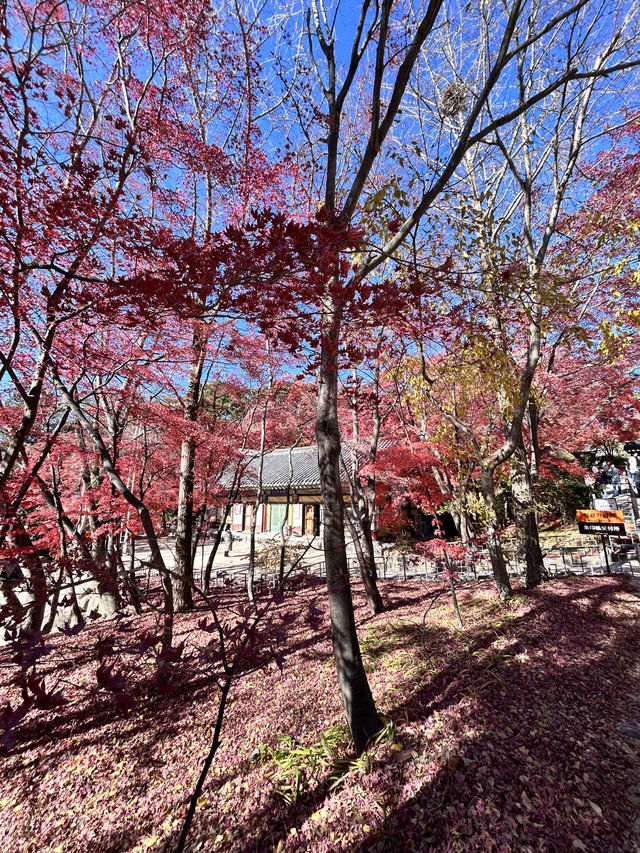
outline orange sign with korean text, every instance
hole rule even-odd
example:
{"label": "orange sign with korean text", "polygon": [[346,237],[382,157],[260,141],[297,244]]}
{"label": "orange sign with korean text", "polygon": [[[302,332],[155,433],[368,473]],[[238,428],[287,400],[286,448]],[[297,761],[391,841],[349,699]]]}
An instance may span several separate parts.
{"label": "orange sign with korean text", "polygon": [[595,524],[624,524],[624,519],[623,512],[619,510],[576,510],[577,521],[580,522]]}
{"label": "orange sign with korean text", "polygon": [[625,536],[625,529],[623,512],[619,510],[576,510],[576,516],[580,534],[588,534],[592,535],[597,534],[605,535],[604,534],[621,536]]}

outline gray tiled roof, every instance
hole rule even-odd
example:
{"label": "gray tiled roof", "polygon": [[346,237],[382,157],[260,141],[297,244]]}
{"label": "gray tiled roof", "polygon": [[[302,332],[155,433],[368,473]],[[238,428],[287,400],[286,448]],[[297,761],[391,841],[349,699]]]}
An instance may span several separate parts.
{"label": "gray tiled roof", "polygon": [[[262,478],[262,484],[264,489],[284,489],[288,487],[295,488],[319,488],[320,482],[317,455],[317,445],[300,447],[284,448],[271,451],[264,455]],[[249,462],[242,477],[241,488],[255,488],[258,482],[259,464],[259,457],[254,457]],[[341,455],[344,464],[349,471],[351,463],[351,456],[348,448],[343,447]]]}

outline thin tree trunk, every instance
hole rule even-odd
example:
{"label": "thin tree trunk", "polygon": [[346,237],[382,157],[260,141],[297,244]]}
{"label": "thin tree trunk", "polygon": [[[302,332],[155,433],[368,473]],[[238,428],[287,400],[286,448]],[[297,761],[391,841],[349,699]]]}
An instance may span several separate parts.
{"label": "thin tree trunk", "polygon": [[195,568],[198,548],[201,542],[204,545],[206,538],[206,533],[208,525],[207,521],[209,508],[205,502],[199,510],[200,521],[192,536],[191,553],[191,561],[194,573],[195,573]]}
{"label": "thin tree trunk", "polygon": [[65,573],[65,568],[63,565],[60,569],[57,581],[54,587],[53,593],[50,605],[50,611],[48,619],[43,628],[43,633],[47,634],[51,632],[55,623],[59,606],[60,595]]}
{"label": "thin tree trunk", "polygon": [[[371,615],[375,615],[384,611],[385,607],[377,585],[377,575],[371,527],[371,513],[375,500],[375,480],[371,477],[367,477],[367,499],[365,497],[359,475],[358,443],[359,439],[359,418],[357,392],[357,367],[352,367],[352,376],[354,383],[354,391],[352,401],[352,425],[354,446],[352,452],[350,486],[351,502],[355,511],[362,538],[361,542],[347,512],[347,518],[357,557],[360,573]],[[376,364],[374,393],[375,399],[373,411],[373,434],[370,442],[369,455],[369,462],[374,462],[376,457],[381,422],[378,403],[379,381],[379,368]]]}
{"label": "thin tree trunk", "polygon": [[375,555],[368,516],[363,517],[358,513],[358,519],[361,536],[358,536],[358,532],[347,512],[346,516],[347,522],[354,545],[360,573],[370,611],[373,616],[386,610],[377,585],[377,573],[375,561]]}
{"label": "thin tree trunk", "polygon": [[[256,537],[257,515],[263,498],[262,491],[262,482],[266,441],[266,425],[269,396],[267,396],[263,406],[261,421],[260,446],[259,451],[258,479],[255,502],[253,508],[250,529],[249,552],[249,564],[247,574],[247,591],[249,602],[255,607],[254,581],[255,577]],[[269,365],[269,391],[272,385],[272,373]],[[270,351],[267,343],[267,359],[268,359]]]}
{"label": "thin tree trunk", "polygon": [[340,440],[337,412],[338,349],[340,316],[330,297],[325,296],[316,422],[316,432],[318,447],[318,460],[324,510],[323,540],[334,658],[343,703],[356,750],[359,754],[364,750],[369,739],[382,728],[364,669],[357,635],[347,563],[344,530],[344,508],[340,470]]}
{"label": "thin tree trunk", "polygon": [[[176,610],[185,611],[193,609],[193,560],[192,555],[195,442],[193,436],[189,435],[182,440],[178,504],[177,508],[175,545],[176,553],[176,563],[175,604]],[[192,358],[184,406],[184,420],[186,425],[197,422],[200,405],[202,374],[207,348],[208,338],[205,330],[197,323],[193,330],[192,343]]]}
{"label": "thin tree trunk", "polygon": [[207,560],[204,576],[204,590],[206,594],[210,591],[211,575],[216,554],[217,554],[228,515],[228,504],[224,512],[222,521],[214,538],[212,549]]}
{"label": "thin tree trunk", "polygon": [[459,628],[462,630],[464,629],[464,625],[461,614],[454,581],[453,576],[449,569],[449,577],[450,587],[452,594],[454,610],[455,612]]}
{"label": "thin tree trunk", "polygon": [[193,480],[195,453],[195,443],[190,436],[182,441],[179,483],[179,491],[176,524],[175,548],[176,554],[175,607],[177,611],[188,611],[193,609],[193,597],[192,593],[193,575],[193,565],[191,549],[193,530]]}
{"label": "thin tree trunk", "polygon": [[135,569],[135,538],[130,532],[130,556],[128,578],[128,585],[130,590],[133,606],[139,615],[142,611],[139,589],[137,583]]}
{"label": "thin tree trunk", "polygon": [[105,575],[101,590],[101,594],[106,596],[108,603],[106,616],[109,617],[122,607],[122,602],[118,580],[118,557],[116,554],[117,543],[114,534],[110,533],[107,538],[105,568]]}
{"label": "thin tree trunk", "polygon": [[362,553],[363,551],[364,562],[361,566],[361,575],[365,589],[367,599],[371,613],[374,615],[381,613],[386,609],[377,584],[377,572],[371,525],[371,518],[368,509],[360,518],[360,526],[362,531],[363,541]]}
{"label": "thin tree trunk", "polygon": [[236,474],[236,479],[230,491],[224,510],[223,516],[214,539],[214,543],[206,564],[204,578],[204,590],[207,594],[210,590],[211,575],[215,558],[219,548],[224,530],[233,504],[237,498],[238,494],[238,483],[241,476],[239,470]]}
{"label": "thin tree trunk", "polygon": [[140,599],[140,594],[137,585],[135,575],[135,545],[133,539],[129,533],[125,534],[130,540],[129,569],[124,565],[124,556],[128,551],[128,547],[115,549],[114,553],[116,558],[122,582],[122,586],[126,593],[137,614],[141,614],[142,610]]}
{"label": "thin tree trunk", "polygon": [[255,579],[256,534],[257,514],[259,503],[259,496],[253,506],[250,528],[249,551],[249,561],[246,578],[246,587],[248,600],[252,607],[255,607],[255,593],[254,589]]}

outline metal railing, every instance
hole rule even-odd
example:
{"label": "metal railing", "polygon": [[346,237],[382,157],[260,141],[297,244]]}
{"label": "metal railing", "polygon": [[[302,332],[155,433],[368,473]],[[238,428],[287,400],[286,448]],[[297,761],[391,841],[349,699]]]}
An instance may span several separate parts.
{"label": "metal railing", "polygon": [[[588,543],[581,545],[548,545],[542,549],[545,565],[550,576],[570,574],[603,574],[606,568],[601,545]],[[378,577],[387,580],[421,580],[426,582],[440,580],[446,567],[441,559],[433,559],[408,553],[383,551],[381,558],[376,564]],[[475,548],[463,559],[449,559],[449,567],[463,580],[482,580],[493,576],[488,550]],[[640,576],[640,542],[636,536],[632,541],[619,549],[613,548],[609,561],[611,570]],[[231,582],[245,587],[247,582],[247,569],[241,565],[214,569],[211,574],[210,585],[219,587]],[[508,545],[503,551],[509,575],[515,577],[524,575],[525,567],[514,546],[510,549]],[[326,562],[321,560],[301,564],[294,574],[294,578],[302,576],[324,577],[326,573]],[[278,572],[259,569],[255,572],[254,583],[257,587],[275,588],[278,577]],[[349,576],[356,577],[361,573],[357,557],[347,557]],[[203,589],[205,568],[201,564],[194,572],[194,582]],[[144,563],[147,594],[155,572],[149,564]]]}

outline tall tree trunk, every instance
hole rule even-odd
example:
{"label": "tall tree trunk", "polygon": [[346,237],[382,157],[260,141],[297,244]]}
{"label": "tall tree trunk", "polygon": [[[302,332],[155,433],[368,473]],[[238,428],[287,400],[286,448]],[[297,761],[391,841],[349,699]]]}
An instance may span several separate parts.
{"label": "tall tree trunk", "polygon": [[258,506],[260,506],[260,492],[254,502],[250,526],[249,549],[249,561],[246,578],[246,587],[248,600],[252,607],[255,607],[255,592],[254,588],[255,584],[256,532]]}
{"label": "tall tree trunk", "polygon": [[527,587],[533,587],[540,584],[545,574],[544,562],[540,546],[535,506],[535,499],[531,483],[526,450],[521,439],[511,459],[511,488],[514,504],[515,522],[518,556],[526,565],[525,574]]}
{"label": "tall tree trunk", "polygon": [[182,440],[175,544],[176,559],[175,568],[175,611],[187,611],[193,609],[192,585],[193,581],[193,564],[191,547],[193,531],[193,474],[195,455],[195,445],[194,440],[190,437]]}
{"label": "tall tree trunk", "polygon": [[[193,560],[192,555],[195,442],[193,436],[189,435],[182,440],[178,503],[177,510],[175,547],[176,557],[175,609],[179,611],[193,610]],[[201,392],[202,373],[207,346],[207,332],[197,324],[193,330],[192,343],[192,358],[184,407],[184,418],[186,426],[197,421]]]}
{"label": "tall tree trunk", "polygon": [[344,506],[340,473],[340,440],[337,412],[338,349],[340,314],[328,295],[324,301],[321,359],[316,419],[316,432],[318,447],[318,460],[324,512],[323,539],[334,658],[343,703],[356,750],[360,754],[372,736],[382,728],[367,679],[363,664],[357,635],[347,563],[344,530]]}
{"label": "tall tree trunk", "polygon": [[505,599],[513,594],[507,570],[501,543],[496,524],[495,501],[495,492],[493,480],[494,470],[490,468],[483,468],[481,474],[481,485],[486,515],[485,523],[487,536],[487,545],[494,578],[500,598]]}

